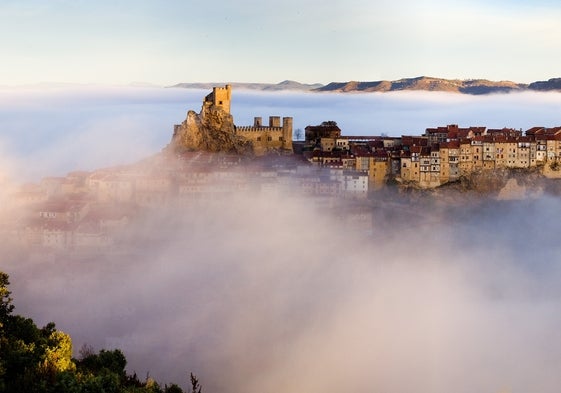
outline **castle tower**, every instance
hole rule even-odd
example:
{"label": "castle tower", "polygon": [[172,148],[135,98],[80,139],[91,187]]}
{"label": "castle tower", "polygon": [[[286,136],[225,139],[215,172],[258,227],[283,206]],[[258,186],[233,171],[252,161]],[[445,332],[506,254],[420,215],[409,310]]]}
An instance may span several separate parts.
{"label": "castle tower", "polygon": [[225,87],[214,87],[213,92],[206,96],[204,100],[204,104],[218,106],[228,113],[230,113],[231,103],[231,85],[225,85]]}
{"label": "castle tower", "polygon": [[291,117],[283,117],[282,129],[283,137],[283,148],[292,151],[292,146],[293,124],[293,118]]}

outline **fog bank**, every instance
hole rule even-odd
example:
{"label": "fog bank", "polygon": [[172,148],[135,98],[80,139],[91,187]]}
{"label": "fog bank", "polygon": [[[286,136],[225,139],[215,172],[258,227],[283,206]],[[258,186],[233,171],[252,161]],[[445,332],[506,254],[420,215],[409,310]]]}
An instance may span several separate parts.
{"label": "fog bank", "polygon": [[485,202],[460,212],[453,207],[430,211],[428,206],[418,205],[421,214],[415,218],[405,211],[395,211],[389,220],[376,216],[373,234],[360,233],[317,207],[315,201],[287,196],[266,199],[241,195],[198,208],[160,212],[137,223],[131,236],[137,246],[135,254],[76,260],[64,255],[54,255],[48,260],[12,260],[4,267],[11,275],[18,313],[30,315],[42,324],[55,319],[59,328],[71,334],[77,347],[86,342],[98,349],[118,347],[127,355],[130,371],[187,386],[188,371],[197,374],[205,390],[217,392],[276,392],[288,389],[313,392],[349,390],[354,391],[421,392],[526,391],[557,392],[560,381],[557,371],[561,363],[561,345],[559,339],[561,297],[559,260],[561,248],[552,234],[557,226],[549,217],[561,211],[560,200],[551,197],[513,203]]}
{"label": "fog bank", "polygon": [[[557,392],[561,383],[558,371],[561,364],[560,315],[561,300],[559,256],[561,249],[556,235],[561,204],[557,195],[516,202],[474,201],[449,207],[435,202],[406,204],[396,210],[395,197],[382,194],[372,201],[372,232],[341,220],[344,212],[339,204],[325,204],[289,193],[272,196],[239,194],[204,204],[145,212],[121,238],[129,243],[131,252],[89,256],[54,253],[29,254],[8,252],[0,238],[1,269],[10,274],[17,313],[33,318],[41,325],[54,320],[59,328],[72,335],[76,351],[84,342],[98,349],[121,348],[129,361],[128,369],[143,378],[148,372],[159,381],[188,385],[189,372],[196,373],[205,391],[239,393],[294,391],[317,392],[349,390],[356,392],[483,392],[522,391]],[[182,122],[188,109],[198,110],[206,92],[176,89],[106,88],[0,91],[0,166],[6,176],[19,181],[128,163],[159,151],[170,140],[174,123]],[[262,93],[235,91],[231,108],[237,124],[251,124],[254,116],[294,116],[295,129],[335,119],[345,134],[421,134],[425,128],[453,123],[518,128],[560,125],[561,95],[528,93],[477,97],[434,93],[348,94]]]}

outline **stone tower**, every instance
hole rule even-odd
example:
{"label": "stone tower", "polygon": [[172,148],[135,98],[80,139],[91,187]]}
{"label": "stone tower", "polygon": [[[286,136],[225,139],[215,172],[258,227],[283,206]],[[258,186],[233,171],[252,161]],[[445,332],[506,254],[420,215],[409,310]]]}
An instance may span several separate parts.
{"label": "stone tower", "polygon": [[225,85],[225,87],[214,87],[212,93],[208,94],[205,98],[203,102],[204,105],[212,105],[217,106],[221,108],[230,115],[231,101],[231,85]]}
{"label": "stone tower", "polygon": [[284,148],[288,150],[292,150],[292,146],[293,124],[293,118],[291,117],[283,117],[282,129],[283,135]]}

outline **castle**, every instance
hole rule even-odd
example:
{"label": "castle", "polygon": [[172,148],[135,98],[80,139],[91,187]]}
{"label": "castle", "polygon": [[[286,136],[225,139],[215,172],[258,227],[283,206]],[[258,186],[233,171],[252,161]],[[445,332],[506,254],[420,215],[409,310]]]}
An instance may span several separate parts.
{"label": "castle", "polygon": [[[253,126],[235,126],[235,134],[246,139],[252,143],[254,154],[258,156],[263,155],[272,150],[288,153],[292,152],[293,117],[282,117],[282,124],[280,116],[270,116],[268,125],[264,125],[261,117],[255,117]],[[231,85],[226,85],[223,87],[214,87],[212,92],[204,98],[203,105],[219,107],[230,115],[231,103]]]}
{"label": "castle", "polygon": [[225,85],[225,87],[213,87],[213,91],[205,97],[203,101],[203,105],[210,106],[214,106],[222,108],[226,112],[230,115],[231,101],[231,85]]}

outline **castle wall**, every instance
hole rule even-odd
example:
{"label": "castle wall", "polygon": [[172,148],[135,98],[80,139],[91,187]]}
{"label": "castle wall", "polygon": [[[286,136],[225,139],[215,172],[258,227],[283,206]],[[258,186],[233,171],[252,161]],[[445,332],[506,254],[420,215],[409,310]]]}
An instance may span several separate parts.
{"label": "castle wall", "polygon": [[282,126],[280,117],[274,116],[269,117],[269,126],[262,126],[262,119],[259,117],[254,118],[254,126],[236,126],[236,134],[251,141],[253,145],[255,155],[265,155],[269,150],[280,150],[292,152],[292,118],[288,117],[283,118]]}
{"label": "castle wall", "polygon": [[[293,119],[290,117],[283,117],[281,122],[281,116],[270,116],[268,126],[264,126],[261,117],[255,117],[253,126],[235,126],[235,134],[252,142],[254,154],[259,155],[263,155],[272,150],[276,150],[292,152]],[[221,108],[230,115],[231,97],[231,85],[226,85],[223,87],[214,87],[212,92],[206,96],[203,102],[203,107],[209,107],[216,106]],[[174,134],[177,133],[180,126],[174,127]]]}
{"label": "castle wall", "polygon": [[278,116],[270,116],[269,119],[269,127],[281,127],[280,117]]}

